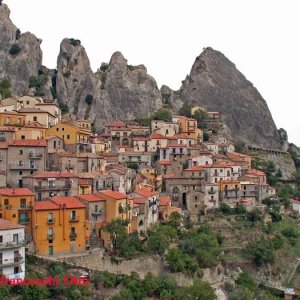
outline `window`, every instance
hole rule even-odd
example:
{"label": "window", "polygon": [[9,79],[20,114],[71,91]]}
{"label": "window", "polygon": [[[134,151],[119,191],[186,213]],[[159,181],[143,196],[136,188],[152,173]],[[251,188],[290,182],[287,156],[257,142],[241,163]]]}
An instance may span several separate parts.
{"label": "window", "polygon": [[23,166],[23,161],[19,161],[19,166]]}
{"label": "window", "polygon": [[53,213],[48,213],[48,221],[49,223],[53,223],[53,219],[54,221],[53,217]]}
{"label": "window", "polygon": [[4,205],[9,205],[9,200],[8,199],[4,199]]}
{"label": "window", "polygon": [[70,139],[70,135],[67,135],[67,139]]}
{"label": "window", "polygon": [[76,220],[76,211],[71,211],[71,220]]}
{"label": "window", "polygon": [[19,150],[19,155],[23,155],[23,150]]}
{"label": "window", "polygon": [[22,171],[19,171],[19,175],[22,175],[23,174]]}
{"label": "window", "polygon": [[21,135],[21,138],[22,140],[25,139],[25,135]]}
{"label": "window", "polygon": [[64,131],[64,128],[62,128],[62,131]]}
{"label": "window", "polygon": [[59,131],[59,128],[56,128],[56,131]]}
{"label": "window", "polygon": [[76,234],[75,227],[72,227],[71,230],[71,235],[75,235]]}
{"label": "window", "polygon": [[53,236],[53,228],[48,228],[48,238],[51,238],[52,240]]}
{"label": "window", "polygon": [[1,234],[0,239],[0,243],[3,243],[3,236]]}
{"label": "window", "polygon": [[64,135],[62,135],[62,139],[64,139]]}
{"label": "window", "polygon": [[22,198],[21,200],[20,198],[20,208],[26,208],[26,199]]}
{"label": "window", "polygon": [[198,200],[198,196],[196,196],[195,195],[194,200]]}
{"label": "window", "polygon": [[94,211],[97,212],[98,212],[98,205],[95,205],[94,207]]}
{"label": "window", "polygon": [[18,243],[18,238],[19,240],[18,234],[13,234],[13,241],[14,243]]}
{"label": "window", "polygon": [[29,101],[26,101],[26,105],[29,105]]}
{"label": "window", "polygon": [[33,119],[34,122],[37,122],[37,116],[34,116]]}
{"label": "window", "polygon": [[41,198],[41,193],[38,193],[38,201],[42,201],[41,200],[42,196]]}
{"label": "window", "polygon": [[15,266],[17,267],[14,267],[14,274],[16,274],[20,273],[20,269],[19,266]]}

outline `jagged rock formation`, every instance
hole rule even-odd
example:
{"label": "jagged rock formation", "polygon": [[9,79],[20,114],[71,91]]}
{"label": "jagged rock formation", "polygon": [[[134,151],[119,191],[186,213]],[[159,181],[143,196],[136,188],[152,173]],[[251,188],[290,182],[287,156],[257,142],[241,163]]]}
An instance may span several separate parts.
{"label": "jagged rock formation", "polygon": [[[188,102],[195,106],[201,106],[206,108],[210,111],[220,111],[223,119],[229,130],[229,138],[240,139],[250,144],[270,148],[276,148],[281,149],[280,138],[268,107],[265,101],[254,86],[236,68],[234,64],[230,61],[220,52],[216,51],[209,47],[204,50],[196,59],[190,73],[183,82],[180,92],[180,99]],[[174,104],[179,99],[171,99]]]}
{"label": "jagged rock formation", "polygon": [[[94,122],[96,128],[101,128],[104,123],[119,119],[125,120],[146,117],[166,104],[172,107],[174,113],[182,106],[183,101],[187,101],[193,105],[205,107],[209,110],[220,111],[226,126],[224,132],[227,137],[242,140],[250,144],[270,148],[282,148],[279,135],[265,100],[261,96],[256,89],[236,68],[223,54],[210,48],[206,48],[196,59],[190,73],[183,82],[182,86],[177,92],[164,85],[159,91],[155,80],[147,72],[145,66],[129,66],[120,51],[113,54],[109,64],[102,64],[99,70],[94,74],[91,68],[88,57],[84,48],[78,40],[66,39],[62,41],[57,62],[57,72],[42,66],[42,53],[40,47],[41,41],[30,33],[21,34],[9,18],[10,12],[6,4],[1,4],[0,9],[0,79],[7,77],[11,81],[12,93],[22,95],[27,93],[36,94],[44,94],[46,99],[50,100],[57,97],[58,103],[68,105],[70,113],[75,117],[89,119]],[[43,87],[34,87],[29,90],[29,79],[32,75],[43,81]],[[11,54],[10,49],[16,43],[19,49],[16,53]]]}
{"label": "jagged rock formation", "polygon": [[162,102],[160,94],[155,81],[147,72],[146,68],[142,65],[138,66],[128,66],[127,61],[120,52],[114,53],[109,64],[102,64],[102,66],[95,74],[92,72],[88,58],[84,48],[78,40],[70,39],[64,39],[61,44],[60,51],[58,58],[58,64],[56,81],[57,101],[67,104],[70,108],[70,112],[80,118],[90,118],[99,129],[105,122],[120,119],[133,119],[139,117],[147,117],[162,106]]}
{"label": "jagged rock formation", "polygon": [[[5,3],[0,6],[0,79],[6,78],[10,80],[12,92],[15,94],[21,95],[27,93],[28,89],[30,75],[37,75],[42,62],[42,52],[40,47],[41,41],[32,34],[28,32],[21,34],[16,26],[11,21],[9,17],[11,12]],[[16,49],[15,54],[10,54],[12,46]]]}

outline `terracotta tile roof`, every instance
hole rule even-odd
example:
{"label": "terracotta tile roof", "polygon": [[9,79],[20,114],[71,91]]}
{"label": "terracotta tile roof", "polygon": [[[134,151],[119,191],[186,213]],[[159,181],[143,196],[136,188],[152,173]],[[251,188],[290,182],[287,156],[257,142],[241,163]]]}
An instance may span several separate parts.
{"label": "terracotta tile roof", "polygon": [[21,140],[12,140],[8,142],[9,146],[18,146],[27,147],[25,146],[34,147],[46,147],[47,145],[46,141],[42,139],[37,140],[31,139],[25,139]]}
{"label": "terracotta tile roof", "polygon": [[34,196],[34,195],[31,190],[30,190],[27,188],[1,188],[0,191],[0,195],[9,196]]}
{"label": "terracotta tile roof", "polygon": [[150,138],[148,137],[137,137],[132,139],[134,140],[132,141],[150,141]]}
{"label": "terracotta tile roof", "polygon": [[79,179],[79,180],[78,184],[81,185],[86,185],[84,186],[88,185],[92,185],[91,184],[88,180],[83,179]]}
{"label": "terracotta tile roof", "polygon": [[186,169],[182,170],[185,171],[202,171],[206,170],[202,167],[204,166],[193,166],[193,167]]}
{"label": "terracotta tile roof", "polygon": [[167,174],[169,175],[165,175],[164,178],[165,179],[169,179],[174,178],[177,176],[174,174]]}
{"label": "terracotta tile roof", "polygon": [[207,168],[230,168],[234,165],[226,163],[225,164],[219,163],[218,163],[213,163],[215,164],[205,165],[202,167]]}
{"label": "terracotta tile roof", "polygon": [[134,204],[145,204],[147,200],[147,198],[143,197],[133,197],[133,200]]}
{"label": "terracotta tile roof", "polygon": [[186,148],[187,146],[188,145],[180,144],[172,144],[168,145],[169,149],[170,147],[177,148]]}
{"label": "terracotta tile roof", "polygon": [[40,172],[31,176],[27,176],[25,177],[42,178],[73,178],[78,177],[78,175],[74,173],[70,172],[63,172],[65,171],[59,172],[50,171],[48,172]]}
{"label": "terracotta tile roof", "polygon": [[246,175],[250,174],[250,175],[265,176],[266,176],[266,173],[262,171],[254,169],[249,169],[246,171]]}
{"label": "terracotta tile roof", "polygon": [[134,208],[140,207],[140,205],[135,203],[133,205]]}
{"label": "terracotta tile roof", "polygon": [[18,229],[24,228],[26,227],[6,220],[0,218],[0,230]]}
{"label": "terracotta tile roof", "polygon": [[76,196],[77,198],[82,199],[89,202],[93,202],[106,201],[99,195],[92,194],[88,195],[82,194],[83,195],[78,195]]}
{"label": "terracotta tile roof", "polygon": [[290,201],[295,204],[300,205],[300,201],[295,199],[291,199]]}
{"label": "terracotta tile roof", "polygon": [[67,197],[60,197],[52,198],[52,202],[58,205],[66,205],[66,208],[70,209],[77,208],[85,208],[87,207],[74,197],[73,196],[69,196]]}
{"label": "terracotta tile roof", "polygon": [[0,142],[0,149],[7,149],[8,147],[8,142]]}
{"label": "terracotta tile roof", "polygon": [[148,198],[149,197],[150,197],[154,196],[158,194],[158,192],[152,191],[148,189],[137,189],[136,188],[135,193],[143,196]]}
{"label": "terracotta tile roof", "polygon": [[38,201],[36,202],[35,202],[34,206],[34,210],[58,210],[59,208],[60,207],[56,204],[50,201]]}
{"label": "terracotta tile roof", "polygon": [[167,195],[163,195],[159,197],[161,198],[160,199],[159,206],[172,206],[170,205],[171,203],[171,196]]}
{"label": "terracotta tile roof", "polygon": [[42,110],[39,108],[23,108],[19,109],[19,112],[22,113],[46,113],[52,116],[53,116],[52,114],[47,111],[43,110]]}
{"label": "terracotta tile roof", "polygon": [[152,133],[150,136],[150,139],[166,139],[166,137],[161,134],[156,133]]}
{"label": "terracotta tile roof", "polygon": [[103,194],[110,197],[115,199],[118,200],[122,199],[126,199],[128,198],[126,194],[115,191],[108,190],[104,190],[96,194],[99,194],[101,197],[101,194]]}
{"label": "terracotta tile roof", "polygon": [[26,124],[25,125],[26,128],[42,128],[46,129],[47,127],[44,126],[40,123],[36,121],[32,121],[34,122],[30,122]]}
{"label": "terracotta tile roof", "polygon": [[104,126],[107,127],[125,127],[127,124],[123,122],[114,122],[112,123]]}
{"label": "terracotta tile roof", "polygon": [[160,159],[159,164],[164,165],[171,165],[171,162],[168,160],[161,160]]}

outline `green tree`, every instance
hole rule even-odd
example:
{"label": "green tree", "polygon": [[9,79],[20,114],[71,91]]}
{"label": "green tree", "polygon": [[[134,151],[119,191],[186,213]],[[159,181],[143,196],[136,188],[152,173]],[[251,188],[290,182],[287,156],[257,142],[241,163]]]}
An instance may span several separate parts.
{"label": "green tree", "polygon": [[220,205],[220,211],[225,215],[230,215],[234,213],[234,211],[230,206],[223,202]]}
{"label": "green tree", "polygon": [[196,299],[203,300],[212,300],[217,299],[216,294],[215,296],[214,290],[208,283],[200,281],[201,280],[195,280],[192,286],[179,289],[177,293],[176,294],[177,298],[183,300],[192,300]]}
{"label": "green tree", "polygon": [[185,101],[182,107],[180,108],[179,113],[180,115],[185,116],[189,118],[191,117],[191,111],[192,107],[189,103]]}
{"label": "green tree", "polygon": [[142,299],[146,296],[146,292],[145,287],[142,281],[137,273],[133,273],[129,276],[126,276],[126,277],[122,279],[122,285],[131,292],[132,296],[134,300],[138,300]]}
{"label": "green tree", "polygon": [[153,251],[158,253],[163,254],[170,244],[172,240],[172,239],[176,238],[177,234],[175,229],[168,225],[163,225],[159,226],[154,226],[148,232],[149,237],[148,240],[148,248]]}
{"label": "green tree", "polygon": [[171,120],[171,111],[169,109],[163,108],[161,109],[152,115],[152,119],[155,120],[160,120],[168,122],[172,121]]}
{"label": "green tree", "polygon": [[177,229],[179,228],[177,227],[179,227],[181,223],[181,218],[182,220],[180,213],[176,211],[175,211],[171,213],[169,217],[169,225]]}
{"label": "green tree", "polygon": [[245,214],[246,212],[246,210],[244,206],[240,204],[238,204],[235,208],[236,215],[237,214]]}
{"label": "green tree", "polygon": [[92,104],[93,100],[93,96],[91,94],[87,94],[89,95],[86,95],[85,100],[88,105]]}
{"label": "green tree", "polygon": [[43,286],[22,286],[21,295],[22,293],[22,300],[41,300],[48,299],[49,293],[49,291],[47,287]]}
{"label": "green tree", "polygon": [[247,246],[246,253],[247,253],[251,256],[252,256],[257,266],[260,266],[267,263],[271,263],[274,261],[275,257],[274,246],[272,240],[262,239],[251,243]]}
{"label": "green tree", "polygon": [[109,233],[110,237],[110,239],[114,251],[118,251],[120,248],[123,242],[128,238],[127,233],[128,220],[123,220],[119,218],[115,219],[110,222],[105,226],[104,230]]}
{"label": "green tree", "polygon": [[11,97],[11,90],[10,92],[11,85],[9,80],[8,79],[4,79],[0,81],[0,94],[3,99],[10,97]]}
{"label": "green tree", "polygon": [[133,300],[135,299],[132,294],[130,290],[126,288],[122,288],[119,294],[116,295],[112,297],[112,300]]}
{"label": "green tree", "polygon": [[257,209],[255,209],[247,213],[247,218],[252,224],[253,227],[255,223],[261,220],[261,214],[259,210]]}
{"label": "green tree", "polygon": [[4,285],[2,286],[0,286],[0,299],[3,300],[10,300],[11,298],[11,291],[10,286]]}
{"label": "green tree", "polygon": [[204,132],[203,135],[203,139],[204,143],[205,141],[209,141],[210,135],[206,132]]}

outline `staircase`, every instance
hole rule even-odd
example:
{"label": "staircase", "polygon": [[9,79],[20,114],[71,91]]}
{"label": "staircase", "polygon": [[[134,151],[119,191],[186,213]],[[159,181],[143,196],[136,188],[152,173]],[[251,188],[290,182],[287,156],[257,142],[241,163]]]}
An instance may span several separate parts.
{"label": "staircase", "polygon": [[103,245],[102,244],[101,238],[100,240],[96,235],[94,235],[90,237],[89,242],[90,249],[101,248],[102,248]]}

